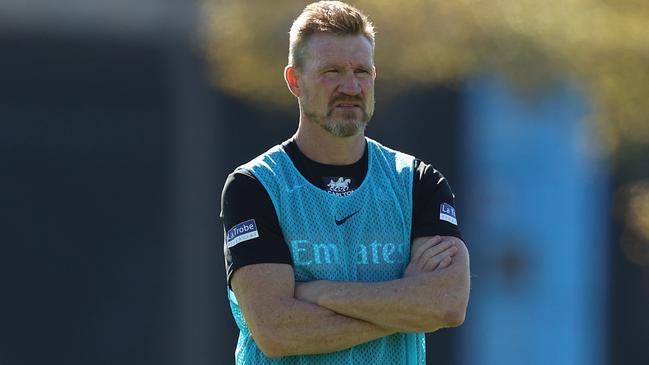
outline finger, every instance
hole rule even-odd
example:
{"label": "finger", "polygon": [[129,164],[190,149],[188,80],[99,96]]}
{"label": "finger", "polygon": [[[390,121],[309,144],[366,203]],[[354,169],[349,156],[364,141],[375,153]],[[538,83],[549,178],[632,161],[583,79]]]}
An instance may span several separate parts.
{"label": "finger", "polygon": [[[426,270],[426,267],[430,267],[431,264],[429,263],[432,258],[456,246],[454,246],[453,242],[449,241],[445,241],[437,245],[431,247],[423,253],[420,258],[416,263],[417,267],[421,270]],[[440,261],[445,257],[443,256],[438,258],[435,260]]]}
{"label": "finger", "polygon": [[430,257],[429,258],[421,269],[425,271],[432,271],[436,269],[443,261],[450,258],[452,261],[452,258],[458,251],[457,247],[453,246],[435,255]]}
{"label": "finger", "polygon": [[455,246],[454,242],[450,241],[444,241],[432,247],[431,247],[425,251],[422,255],[422,258],[426,257],[426,260],[431,257],[439,254]]}
{"label": "finger", "polygon": [[435,236],[421,243],[416,247],[415,248],[413,253],[412,256],[414,259],[419,258],[423,252],[424,252],[431,247],[432,247],[438,244],[443,240],[440,236]]}
{"label": "finger", "polygon": [[452,262],[452,256],[448,256],[440,262],[436,269],[442,269],[448,267]]}
{"label": "finger", "polygon": [[449,249],[451,247],[446,243],[440,243],[433,246],[429,246],[425,251],[420,254],[415,264],[420,270],[425,270],[425,268],[430,259],[444,251]]}
{"label": "finger", "polygon": [[442,241],[442,237],[438,236],[435,236],[425,241],[417,247],[415,249],[411,256],[411,262],[415,262],[419,261],[423,253],[430,248],[438,244]]}

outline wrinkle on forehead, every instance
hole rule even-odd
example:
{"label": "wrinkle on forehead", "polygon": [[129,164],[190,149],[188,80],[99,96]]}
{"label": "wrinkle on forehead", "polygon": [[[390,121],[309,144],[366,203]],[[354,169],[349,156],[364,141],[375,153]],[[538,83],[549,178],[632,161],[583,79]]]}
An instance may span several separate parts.
{"label": "wrinkle on forehead", "polygon": [[316,68],[321,67],[328,64],[341,66],[352,67],[362,66],[369,67],[373,67],[373,48],[369,40],[361,35],[343,35],[317,34],[312,36],[308,42],[307,63],[311,62]]}

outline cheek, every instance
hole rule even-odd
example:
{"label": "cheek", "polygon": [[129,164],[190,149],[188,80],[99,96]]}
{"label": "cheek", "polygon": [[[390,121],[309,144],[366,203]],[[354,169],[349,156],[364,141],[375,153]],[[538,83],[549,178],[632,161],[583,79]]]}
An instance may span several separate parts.
{"label": "cheek", "polygon": [[331,94],[338,86],[338,81],[333,79],[326,79],[319,85],[319,89],[322,94]]}
{"label": "cheek", "polygon": [[372,79],[368,79],[361,82],[362,87],[366,94],[373,94],[374,90],[374,82]]}
{"label": "cheek", "polygon": [[319,78],[317,84],[316,82],[315,87],[320,90],[324,93],[328,91],[335,89],[339,83],[339,82],[338,78],[334,77],[328,77],[324,76],[320,78]]}

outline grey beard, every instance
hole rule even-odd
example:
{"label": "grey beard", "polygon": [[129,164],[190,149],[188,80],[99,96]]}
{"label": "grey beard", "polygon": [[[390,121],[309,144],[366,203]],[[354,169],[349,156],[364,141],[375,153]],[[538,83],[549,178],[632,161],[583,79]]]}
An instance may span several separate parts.
{"label": "grey beard", "polygon": [[323,119],[319,118],[315,114],[306,112],[307,116],[322,128],[333,135],[340,138],[349,137],[363,133],[368,123],[370,118],[365,110],[362,111],[362,115],[360,119],[352,118],[342,118],[342,120],[337,120],[332,117],[333,110],[332,108]]}
{"label": "grey beard", "polygon": [[365,130],[367,123],[359,120],[349,121],[337,121],[329,119],[323,123],[318,123],[321,127],[333,135],[337,137],[350,137],[361,133]]}

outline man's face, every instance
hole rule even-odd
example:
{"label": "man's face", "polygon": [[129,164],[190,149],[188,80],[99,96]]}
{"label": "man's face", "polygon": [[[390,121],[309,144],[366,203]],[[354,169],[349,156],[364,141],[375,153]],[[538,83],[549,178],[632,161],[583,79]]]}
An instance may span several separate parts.
{"label": "man's face", "polygon": [[374,89],[375,71],[373,61],[373,49],[370,41],[361,35],[349,35],[341,36],[329,34],[315,34],[308,41],[306,47],[306,54],[298,82],[301,92],[299,99],[302,110],[308,118],[332,134],[339,137],[348,137],[362,133],[373,114],[374,108]]}

